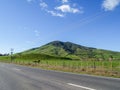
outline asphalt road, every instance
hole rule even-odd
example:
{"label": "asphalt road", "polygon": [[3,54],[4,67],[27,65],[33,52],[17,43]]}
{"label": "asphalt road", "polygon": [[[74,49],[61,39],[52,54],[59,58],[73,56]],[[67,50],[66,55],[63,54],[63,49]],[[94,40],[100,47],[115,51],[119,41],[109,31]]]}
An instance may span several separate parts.
{"label": "asphalt road", "polygon": [[0,90],[120,90],[120,79],[111,78],[101,77],[85,75],[80,75],[76,74],[68,73],[53,71],[39,69],[22,66],[18,65],[10,64],[0,63]]}

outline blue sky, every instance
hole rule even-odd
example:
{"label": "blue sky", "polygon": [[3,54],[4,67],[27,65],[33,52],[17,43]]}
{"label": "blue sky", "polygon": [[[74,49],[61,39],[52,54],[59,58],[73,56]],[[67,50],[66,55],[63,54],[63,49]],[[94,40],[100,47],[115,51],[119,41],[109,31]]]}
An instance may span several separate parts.
{"label": "blue sky", "polygon": [[20,52],[31,48],[38,47],[52,41],[57,40],[64,41],[68,41],[82,45],[92,47],[111,50],[116,51],[120,51],[120,0],[0,0],[0,49],[0,53],[9,53],[11,48],[14,48],[14,52]]}

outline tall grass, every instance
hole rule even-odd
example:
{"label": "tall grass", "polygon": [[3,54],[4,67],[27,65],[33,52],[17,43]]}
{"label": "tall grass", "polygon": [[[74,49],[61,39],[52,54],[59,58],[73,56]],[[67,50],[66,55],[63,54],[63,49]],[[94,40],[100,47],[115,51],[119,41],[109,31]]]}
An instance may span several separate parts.
{"label": "tall grass", "polygon": [[[70,72],[81,73],[94,74],[98,75],[107,76],[120,77],[120,61],[118,60],[109,61],[107,60],[102,61],[90,60],[75,60],[56,58],[51,58],[53,57],[48,58],[39,56],[35,55],[37,56],[32,57],[34,56],[20,56],[14,57],[12,61],[10,57],[0,57],[0,61],[2,62],[6,62],[24,65],[29,66],[38,67],[46,69],[57,70]],[[40,63],[35,63],[34,61],[36,60],[40,60]]]}

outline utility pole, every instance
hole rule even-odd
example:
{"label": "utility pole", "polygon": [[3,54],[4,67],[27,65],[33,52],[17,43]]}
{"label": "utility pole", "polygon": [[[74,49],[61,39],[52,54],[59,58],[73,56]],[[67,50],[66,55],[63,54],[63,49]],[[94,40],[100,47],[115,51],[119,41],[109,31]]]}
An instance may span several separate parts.
{"label": "utility pole", "polygon": [[13,55],[12,57],[14,49],[12,47],[11,49],[11,63],[13,60]]}

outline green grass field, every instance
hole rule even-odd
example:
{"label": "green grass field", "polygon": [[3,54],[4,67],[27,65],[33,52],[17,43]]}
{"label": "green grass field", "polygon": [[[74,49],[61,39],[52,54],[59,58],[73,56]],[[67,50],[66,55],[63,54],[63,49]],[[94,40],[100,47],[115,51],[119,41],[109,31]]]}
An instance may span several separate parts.
{"label": "green grass field", "polygon": [[[55,57],[54,58],[49,56],[45,56],[33,55],[21,55],[19,56],[13,56],[11,61],[11,57],[9,56],[1,56],[0,59],[1,62],[12,63],[28,66],[36,67],[52,70],[56,70],[68,72],[80,73],[89,74],[100,75],[105,76],[120,77],[120,62],[119,60],[107,61],[109,60],[102,61],[90,60],[73,60]],[[40,62],[38,63],[33,62],[38,60],[40,60]]]}

